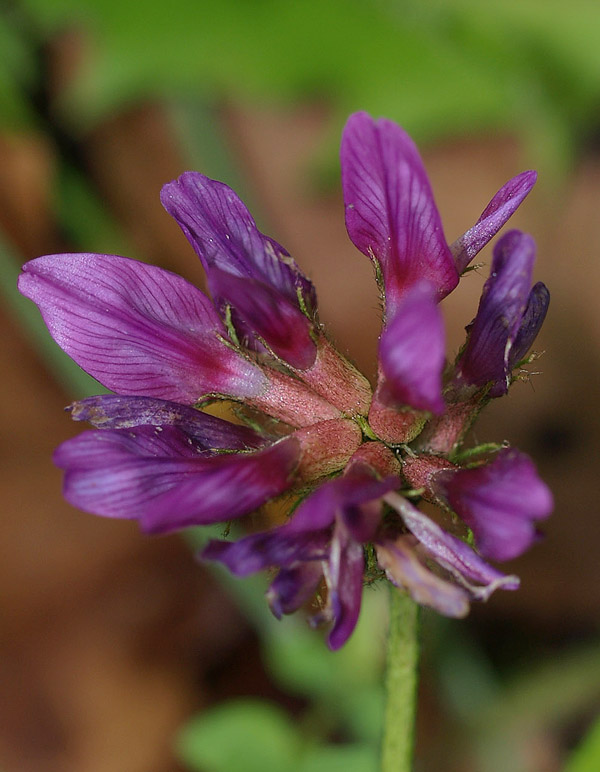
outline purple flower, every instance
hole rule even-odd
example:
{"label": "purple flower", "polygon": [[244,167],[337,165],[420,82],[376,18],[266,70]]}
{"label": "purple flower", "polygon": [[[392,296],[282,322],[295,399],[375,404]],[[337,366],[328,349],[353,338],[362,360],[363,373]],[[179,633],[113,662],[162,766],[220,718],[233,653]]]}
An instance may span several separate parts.
{"label": "purple flower", "polygon": [[[369,421],[380,438],[389,441],[411,441],[424,426],[419,416],[398,415],[398,403],[408,404],[417,409],[439,413],[443,411],[442,388],[443,353],[445,342],[442,319],[432,308],[435,299],[440,300],[456,287],[461,272],[507,221],[535,184],[536,172],[524,172],[506,183],[492,199],[474,226],[449,247],[445,238],[440,217],[422,161],[413,142],[403,129],[387,119],[374,120],[365,113],[357,113],[348,120],[342,140],[341,159],[347,230],[353,243],[374,262],[384,304],[384,328],[380,346],[380,366],[378,384],[369,414]],[[409,338],[404,334],[407,328],[412,329]]]}
{"label": "purple flower", "polygon": [[392,316],[400,300],[412,286],[424,280],[430,281],[440,299],[457,286],[459,277],[452,254],[445,240],[440,217],[422,161],[412,140],[401,127],[386,119],[375,121],[365,113],[357,113],[348,120],[343,134],[341,150],[342,180],[348,233],[355,246],[376,263],[385,295],[386,315]]}
{"label": "purple flower", "polygon": [[477,467],[440,471],[432,477],[431,486],[463,520],[473,532],[478,549],[484,557],[499,561],[510,560],[522,554],[536,539],[535,521],[547,518],[553,509],[552,495],[546,485],[538,478],[534,465],[528,457],[514,449],[505,449],[500,451],[491,463]]}
{"label": "purple flower", "polygon": [[[156,400],[155,415],[138,415],[139,423],[134,425],[139,400],[147,404],[146,398],[109,396],[96,398],[91,422],[103,429],[99,432],[88,431],[63,443],[55,452],[55,464],[65,470],[64,495],[70,503],[86,511],[110,517],[136,519],[146,532],[166,532],[192,525],[225,522],[248,513],[290,488],[317,480],[341,469],[360,443],[360,432],[354,422],[344,419],[335,419],[294,431],[280,439],[257,436],[246,429],[195,410],[200,419],[183,415],[175,404],[172,409],[176,419],[167,414],[172,405]],[[88,413],[89,399],[70,407],[78,421]],[[203,427],[205,415],[212,424]]]}
{"label": "purple flower", "polygon": [[[467,598],[486,600],[499,587],[510,590],[518,589],[519,581],[517,577],[504,575],[484,562],[466,543],[445,531],[398,493],[386,495],[386,502],[401,515],[404,525],[413,536],[412,543],[418,544],[422,553],[431,560],[435,561],[439,568],[443,569],[468,593]],[[460,616],[464,614],[451,611],[456,600],[456,592],[450,593],[446,586],[443,594],[437,596],[434,603],[428,604],[445,614],[451,616]],[[410,580],[404,579],[402,569],[392,567],[395,562],[393,554],[398,542],[393,543],[391,567],[386,566],[386,571],[395,583],[409,588],[416,601],[419,586],[411,586]]]}
{"label": "purple flower", "polygon": [[[309,602],[323,584],[327,591],[322,607],[312,612],[313,623],[330,623],[329,646],[336,650],[350,637],[359,616],[363,583],[385,576],[419,602],[450,616],[464,616],[472,600],[486,600],[496,588],[517,589],[518,580],[488,565],[483,558],[515,557],[535,539],[534,522],[550,513],[551,497],[529,460],[516,451],[503,451],[488,463],[468,469],[454,462],[466,426],[483,402],[477,395],[500,396],[510,385],[512,372],[529,350],[544,318],[549,296],[542,283],[530,288],[534,252],[531,238],[514,230],[499,241],[478,312],[454,371],[446,376],[444,325],[438,303],[456,286],[465,267],[514,212],[536,181],[534,171],[515,176],[494,196],[475,225],[449,247],[421,159],[411,139],[398,125],[359,113],[350,118],[343,134],[341,156],[347,230],[353,243],[374,262],[384,308],[376,388],[332,345],[318,321],[315,288],[282,246],[260,232],[247,209],[230,187],[190,171],[163,187],[162,202],[181,227],[203,264],[212,298],[168,271],[113,255],[71,254],[43,256],[24,265],[19,291],[37,303],[53,338],[78,364],[114,393],[75,402],[69,409],[74,420],[87,421],[95,428],[63,443],[55,452],[55,463],[64,470],[64,494],[74,506],[107,517],[136,519],[144,531],[155,533],[239,518],[283,494],[296,505],[294,515],[277,527],[233,541],[210,541],[202,557],[221,561],[240,577],[272,566],[278,571],[267,594],[274,615],[290,614]],[[457,534],[449,533],[416,508],[417,495],[456,513],[473,533],[479,554]],[[224,420],[204,411],[209,403],[235,404],[235,420]]]}
{"label": "purple flower", "polygon": [[481,387],[490,384],[489,396],[496,397],[507,393],[513,369],[529,350],[545,318],[549,302],[549,292],[541,282],[531,288],[531,279],[535,255],[535,243],[531,237],[518,231],[510,231],[499,240],[495,247],[490,276],[484,286],[477,314],[474,320],[469,326],[467,344],[457,362],[457,378],[468,384]]}
{"label": "purple flower", "polygon": [[377,397],[382,403],[394,406],[411,405],[414,409],[441,413],[445,410],[442,395],[442,374],[445,364],[445,336],[442,315],[436,302],[432,285],[426,281],[412,286],[400,302],[395,314],[382,333],[379,348],[381,368]]}
{"label": "purple flower", "polygon": [[467,266],[483,247],[489,242],[512,215],[532,189],[537,179],[537,173],[533,171],[525,171],[510,180],[496,193],[483,212],[475,225],[453,243],[450,248],[453,255],[458,272],[463,273]]}
{"label": "purple flower", "polygon": [[444,236],[441,220],[421,158],[412,140],[401,127],[386,119],[373,120],[367,113],[356,113],[349,118],[343,134],[341,152],[342,178],[348,233],[355,246],[375,263],[385,295],[386,312],[390,315],[409,288],[425,279],[431,283],[440,299],[457,286],[459,275],[508,220],[535,184],[537,176],[533,171],[525,172],[507,182],[493,197],[475,225],[449,247]]}
{"label": "purple flower", "polygon": [[316,310],[316,295],[313,285],[301,272],[285,249],[257,229],[254,219],[234,192],[225,185],[193,172],[186,172],[178,179],[164,186],[160,197],[165,209],[175,218],[202,261],[216,307],[223,313],[229,308],[232,312],[232,324],[239,339],[245,339],[246,343],[269,346],[273,353],[292,366],[304,370],[312,365],[316,357],[316,346],[310,335],[314,326],[310,320]]}
{"label": "purple flower", "polygon": [[327,643],[335,650],[345,642],[355,627],[359,615],[365,566],[362,544],[374,540],[381,521],[382,496],[402,484],[396,473],[380,480],[378,472],[387,468],[399,472],[400,466],[391,452],[380,443],[369,443],[361,446],[349,461],[342,476],[325,483],[306,499],[287,523],[269,532],[248,536],[237,542],[210,541],[203,553],[203,558],[222,561],[235,575],[243,576],[274,565],[282,569],[268,592],[270,606],[277,616],[294,611],[312,595],[323,577],[328,589],[327,607],[315,616],[315,623],[334,622]]}
{"label": "purple flower", "polygon": [[[323,580],[328,590],[326,607],[312,616],[312,623],[333,622],[328,641],[330,648],[336,649],[343,645],[353,631],[359,616],[365,567],[363,545],[372,542],[376,547],[378,566],[394,584],[407,590],[417,602],[431,607],[448,616],[465,616],[471,599],[486,599],[496,588],[516,589],[519,581],[513,576],[506,576],[489,566],[466,544],[446,533],[405,499],[393,491],[401,486],[400,463],[381,442],[362,445],[351,458],[342,476],[325,483],[306,499],[287,523],[266,533],[257,533],[235,542],[212,540],[202,552],[202,558],[221,561],[236,575],[243,576],[271,567],[281,568],[266,595],[276,616],[295,611],[309,599]],[[384,521],[382,514],[386,504],[399,513],[401,519],[393,524]],[[398,472],[382,479],[378,476],[381,469]],[[435,562],[438,573],[431,571],[426,562]]]}

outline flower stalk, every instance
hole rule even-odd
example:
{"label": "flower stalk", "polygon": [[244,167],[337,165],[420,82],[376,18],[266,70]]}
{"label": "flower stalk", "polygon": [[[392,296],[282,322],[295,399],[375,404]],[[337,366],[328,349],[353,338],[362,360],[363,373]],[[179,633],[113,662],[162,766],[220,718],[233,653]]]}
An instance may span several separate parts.
{"label": "flower stalk", "polygon": [[390,586],[390,615],[388,635],[386,682],[386,700],[382,748],[381,772],[410,772],[412,768],[416,703],[418,651],[418,605],[407,595]]}

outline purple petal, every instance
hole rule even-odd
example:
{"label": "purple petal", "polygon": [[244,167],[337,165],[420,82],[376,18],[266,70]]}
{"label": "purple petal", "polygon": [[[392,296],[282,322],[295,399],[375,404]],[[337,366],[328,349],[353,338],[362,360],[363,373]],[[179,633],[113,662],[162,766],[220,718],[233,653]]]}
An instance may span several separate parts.
{"label": "purple petal", "polygon": [[[263,282],[285,297],[293,304],[298,305],[298,292],[302,296],[305,304],[310,311],[316,310],[316,297],[313,285],[302,273],[295,262],[279,244],[259,231],[254,220],[243,203],[231,188],[220,182],[212,180],[196,172],[186,172],[177,179],[164,186],[161,193],[161,200],[166,210],[174,217],[203,263],[212,290],[211,269],[216,268],[243,278],[250,278]],[[214,292],[215,301],[220,306],[228,303],[228,296]]]}
{"label": "purple petal", "polygon": [[297,610],[312,597],[319,585],[323,575],[323,570],[320,562],[307,562],[294,567],[281,569],[267,592],[267,599],[273,614],[279,619],[285,614],[290,614]]}
{"label": "purple petal", "polygon": [[386,540],[376,546],[379,565],[384,569],[389,580],[398,587],[406,589],[416,603],[432,608],[446,616],[458,618],[465,616],[469,610],[469,596],[464,590],[442,579],[434,574],[421,563],[409,543],[407,537],[400,537],[394,541]]}
{"label": "purple petal", "polygon": [[450,506],[473,531],[476,543],[483,556],[498,561],[510,560],[522,554],[537,538],[534,521],[548,517],[553,507],[552,496],[547,486],[539,479],[534,464],[527,456],[514,449],[506,449],[500,451],[491,463],[474,468],[440,473],[434,477],[434,483],[446,497]]}
{"label": "purple petal", "polygon": [[329,561],[323,567],[328,590],[328,608],[324,614],[333,618],[334,623],[328,637],[328,645],[331,650],[337,650],[348,640],[356,625],[360,611],[362,597],[364,566],[363,547],[352,539],[343,526],[337,524],[331,546]]}
{"label": "purple petal", "polygon": [[496,590],[501,587],[508,590],[518,589],[519,583],[518,577],[505,575],[485,562],[465,543],[449,534],[396,492],[385,495],[385,501],[400,514],[407,528],[418,540],[427,553],[431,556],[469,591],[473,598],[485,600]]}
{"label": "purple petal", "polygon": [[453,243],[450,248],[455,258],[458,274],[462,273],[471,261],[496,234],[514,213],[531,190],[537,179],[537,173],[533,171],[526,171],[509,180],[494,196],[481,215],[476,224]]}
{"label": "purple petal", "polygon": [[477,314],[470,328],[468,341],[457,365],[463,380],[472,385],[481,386],[491,382],[496,396],[507,393],[511,371],[510,353],[520,328],[527,305],[531,284],[531,278],[535,256],[535,243],[529,235],[516,231],[510,231],[498,241],[495,247],[490,276],[484,286]]}
{"label": "purple petal", "polygon": [[381,401],[402,406],[407,405],[419,410],[426,410],[438,414],[444,412],[444,402],[442,396],[442,374],[445,362],[445,339],[443,318],[430,285],[426,282],[417,284],[409,290],[398,306],[395,314],[383,331],[379,348],[381,367],[386,379],[379,394]]}
{"label": "purple petal", "polygon": [[239,277],[229,273],[214,269],[211,274],[211,288],[217,297],[226,297],[232,308],[232,317],[238,333],[238,337],[241,341],[246,329],[263,341],[275,355],[296,369],[305,370],[314,363],[316,356],[316,346],[311,336],[313,325],[297,306],[270,286],[261,281]]}
{"label": "purple petal", "polygon": [[[344,506],[340,513],[340,519],[346,529],[352,538],[358,543],[367,543],[373,539],[382,520],[382,503],[381,498],[377,498],[359,505],[349,503]],[[385,492],[399,487],[401,481],[396,480],[387,483],[387,491],[381,490],[381,496]]]}
{"label": "purple petal", "polygon": [[62,444],[55,452],[54,462],[65,470],[64,495],[71,504],[84,510],[108,517],[138,519],[141,529],[147,532],[166,532],[192,525],[212,523],[233,519],[253,510],[289,487],[299,454],[299,444],[291,437],[262,450],[250,453],[208,455],[183,432],[171,426],[160,427],[140,426],[135,429],[86,432]]}
{"label": "purple petal", "polygon": [[343,476],[336,481],[340,503],[338,515],[349,535],[358,543],[366,543],[373,540],[382,520],[382,498],[385,494],[402,486],[402,482],[398,474],[397,461],[391,452],[380,443],[369,443],[361,446],[353,455],[346,467]]}
{"label": "purple petal", "polygon": [[78,364],[108,388],[121,394],[149,396],[191,404],[207,393],[220,393],[241,398],[261,393],[266,388],[266,380],[260,370],[220,341],[225,331],[208,298],[182,278],[162,269],[125,258],[110,255],[66,254],[41,257],[24,265],[19,284],[20,292],[37,303],[53,338]]}
{"label": "purple petal", "polygon": [[64,442],[55,449],[54,462],[60,468],[67,470],[96,470],[100,467],[111,467],[139,458],[147,460],[149,466],[155,461],[197,460],[199,456],[206,457],[203,448],[177,427],[171,426],[159,427],[149,425],[135,427],[129,430],[86,431],[79,435]]}
{"label": "purple petal", "polygon": [[216,560],[222,563],[236,576],[246,576],[272,566],[292,567],[299,562],[326,560],[329,552],[330,534],[328,529],[312,532],[299,533],[291,531],[288,524],[268,531],[250,535],[235,542],[216,540],[210,540],[200,555],[203,560]]}
{"label": "purple petal", "polygon": [[79,421],[87,421],[99,429],[123,429],[146,425],[157,427],[174,426],[181,430],[204,450],[219,449],[244,450],[261,447],[267,440],[247,427],[234,424],[191,407],[172,402],[144,397],[126,397],[115,395],[102,395],[85,399],[74,403],[68,408],[73,419]]}
{"label": "purple petal", "polygon": [[445,239],[440,218],[423,164],[414,143],[402,128],[387,119],[374,120],[365,113],[356,113],[350,117],[344,130],[341,149],[342,180],[346,212],[346,225],[350,238],[358,249],[377,263],[382,271],[387,314],[391,314],[401,298],[411,286],[421,279],[428,279],[434,286],[439,299],[444,297],[458,284],[458,277],[453,258]]}
{"label": "purple petal", "polygon": [[320,486],[302,502],[287,525],[293,533],[317,531],[328,528],[334,522],[339,502],[339,496],[333,480]]}
{"label": "purple petal", "polygon": [[376,505],[375,512],[366,505],[382,498],[385,494],[401,485],[399,478],[389,477],[383,480],[357,472],[351,475],[345,475],[325,483],[304,500],[287,525],[291,532],[315,531],[329,527],[338,515],[344,518],[350,530],[357,534],[365,532],[370,535],[379,523],[380,517],[380,506]]}
{"label": "purple petal", "polygon": [[550,294],[547,288],[542,282],[538,282],[533,287],[529,295],[526,308],[516,337],[510,353],[510,365],[511,369],[524,358],[534,342],[545,319],[550,301]]}

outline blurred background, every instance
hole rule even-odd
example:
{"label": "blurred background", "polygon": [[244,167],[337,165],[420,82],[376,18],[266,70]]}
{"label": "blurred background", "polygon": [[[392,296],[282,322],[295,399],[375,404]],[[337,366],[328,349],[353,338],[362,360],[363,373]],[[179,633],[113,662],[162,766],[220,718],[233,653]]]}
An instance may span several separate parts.
{"label": "blurred background", "polygon": [[[366,590],[362,624],[344,651],[332,655],[299,618],[275,623],[263,602],[264,580],[237,582],[197,564],[188,539],[142,537],[134,524],[86,516],[63,502],[51,452],[59,442],[80,431],[62,410],[70,402],[101,389],[57,351],[32,304],[16,295],[15,284],[21,263],[41,254],[64,251],[117,252],[171,269],[203,287],[200,263],[158,201],[160,186],[191,167],[234,186],[249,205],[262,229],[287,247],[317,286],[322,318],[342,350],[372,375],[379,327],[378,304],[370,266],[345,236],[337,155],[340,132],[349,112],[361,109],[399,121],[420,145],[450,242],[472,225],[499,186],[523,169],[537,168],[540,181],[510,224],[533,233],[540,248],[536,272],[553,293],[549,316],[537,344],[539,374],[490,406],[476,428],[479,441],[508,440],[532,455],[557,497],[545,540],[508,568],[522,577],[522,591],[497,595],[459,623],[423,613],[416,772],[596,772],[600,767],[600,530],[598,486],[600,347],[600,7],[595,0],[304,0],[169,0],[3,0],[0,4],[0,347],[2,431],[0,437],[0,772],[336,772],[375,772],[380,725],[387,597],[384,588]],[[488,267],[468,274],[445,304],[451,354],[457,350],[476,308]]]}

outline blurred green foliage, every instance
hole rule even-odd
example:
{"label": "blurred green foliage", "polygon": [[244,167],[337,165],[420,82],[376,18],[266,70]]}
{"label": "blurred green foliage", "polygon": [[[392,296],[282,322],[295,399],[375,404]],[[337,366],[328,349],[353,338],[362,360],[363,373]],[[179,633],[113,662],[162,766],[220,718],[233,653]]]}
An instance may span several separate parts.
{"label": "blurred green foliage", "polygon": [[[264,665],[275,681],[288,693],[306,699],[306,707],[293,720],[283,708],[263,700],[243,698],[233,699],[201,713],[182,730],[176,744],[179,755],[190,769],[214,772],[239,772],[242,762],[245,772],[282,772],[376,772],[378,749],[382,723],[383,697],[382,679],[387,611],[387,592],[373,590],[365,592],[364,605],[357,628],[351,639],[341,651],[332,654],[325,646],[322,633],[313,631],[297,616],[278,621],[269,615],[262,593],[264,589],[264,576],[239,581],[226,576],[218,567],[216,572],[229,587],[245,615],[252,620],[261,639]],[[344,739],[343,743],[331,743],[332,736]]]}
{"label": "blurred green foliage", "polygon": [[246,772],[275,772],[292,769],[295,759],[301,750],[300,739],[292,721],[283,710],[272,704],[256,699],[240,699],[221,705],[200,716],[186,727],[179,739],[180,753],[190,767],[215,772],[234,772],[239,769],[242,761]]}
{"label": "blurred green foliage", "polygon": [[600,718],[594,724],[585,739],[573,754],[562,772],[597,772],[600,768]]}
{"label": "blurred green foliage", "polygon": [[[205,772],[236,772],[247,748],[253,747],[254,738],[246,744],[246,732],[266,739],[279,730],[294,751],[285,761],[281,754],[264,762],[263,772],[318,772],[322,769],[367,772],[376,771],[384,705],[383,675],[388,613],[388,590],[378,585],[364,589],[362,612],[355,633],[341,650],[332,654],[325,646],[323,632],[311,630],[299,614],[277,621],[268,611],[264,596],[266,581],[262,575],[236,579],[220,566],[209,564],[260,638],[264,669],[284,692],[303,699],[305,706],[292,720],[283,707],[257,699],[237,698],[202,712],[184,727],[177,741],[178,753],[191,770]],[[498,670],[463,621],[450,620],[423,609],[421,671],[436,681],[438,698],[445,711],[455,717],[457,738],[479,772],[538,772],[531,752],[537,738],[548,738],[575,718],[593,714],[600,698],[600,648],[596,645],[574,646],[559,653]],[[579,745],[563,772],[598,772],[599,729],[595,726]],[[203,545],[208,538],[222,536],[222,526],[207,529],[190,529],[187,534],[194,548]],[[222,734],[228,732],[228,743],[222,743]],[[280,738],[272,742],[277,750]]]}
{"label": "blurred green foliage", "polygon": [[[278,100],[324,99],[336,109],[339,124],[348,113],[359,108],[396,119],[420,139],[493,127],[507,127],[535,135],[557,154],[569,150],[570,141],[596,128],[600,84],[600,7],[595,0],[486,0],[308,0],[286,3],[275,0],[177,0],[141,3],[116,0],[13,0],[12,9],[25,9],[45,39],[67,29],[80,29],[90,46],[77,78],[62,96],[62,109],[77,126],[84,128],[129,100],[160,94]],[[26,120],[28,111],[20,99],[19,83],[31,78],[33,67],[20,14],[5,12],[0,27],[0,43],[8,55],[0,70],[0,112],[4,121]]]}
{"label": "blurred green foliage", "polygon": [[315,745],[308,742],[282,708],[258,699],[237,699],[202,714],[187,725],[180,735],[178,745],[180,756],[190,769],[202,772],[238,772],[243,768],[244,772],[377,772],[377,751],[372,747],[357,744],[337,745]]}

